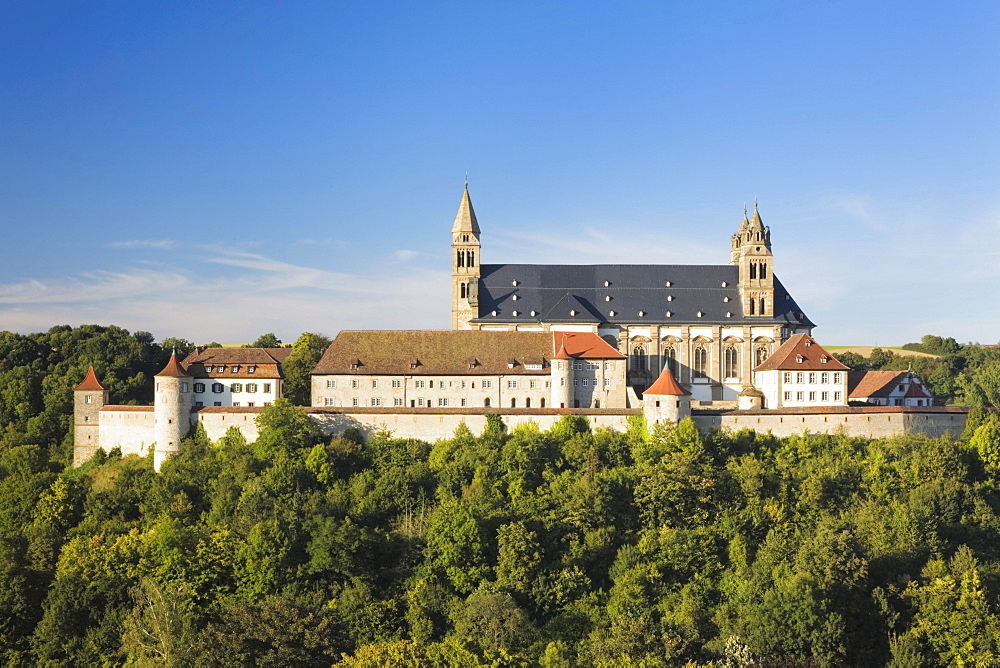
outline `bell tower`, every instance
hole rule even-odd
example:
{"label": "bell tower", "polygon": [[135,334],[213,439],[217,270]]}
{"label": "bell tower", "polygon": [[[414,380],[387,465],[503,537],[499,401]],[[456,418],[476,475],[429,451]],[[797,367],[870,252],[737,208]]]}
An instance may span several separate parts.
{"label": "bell tower", "polygon": [[478,295],[480,272],[480,230],[470,198],[467,180],[452,230],[452,330],[472,329],[471,320],[478,317]]}
{"label": "bell tower", "polygon": [[774,293],[773,258],[770,240],[770,230],[762,224],[755,199],[753,217],[748,221],[746,209],[738,232],[732,237],[731,256],[731,264],[739,267],[739,286],[744,316],[774,316]]}

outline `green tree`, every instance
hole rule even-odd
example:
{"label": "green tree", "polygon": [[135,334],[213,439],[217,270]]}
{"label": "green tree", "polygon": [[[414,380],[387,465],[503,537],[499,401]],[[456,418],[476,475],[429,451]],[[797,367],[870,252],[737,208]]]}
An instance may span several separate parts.
{"label": "green tree", "polygon": [[331,342],[330,339],[320,334],[306,332],[301,335],[292,346],[292,350],[283,364],[282,369],[285,377],[284,386],[284,396],[294,404],[304,406],[311,405],[311,372],[316,365]]}
{"label": "green tree", "polygon": [[265,333],[258,337],[255,341],[244,346],[246,348],[275,348],[282,347],[282,341],[273,333]]}

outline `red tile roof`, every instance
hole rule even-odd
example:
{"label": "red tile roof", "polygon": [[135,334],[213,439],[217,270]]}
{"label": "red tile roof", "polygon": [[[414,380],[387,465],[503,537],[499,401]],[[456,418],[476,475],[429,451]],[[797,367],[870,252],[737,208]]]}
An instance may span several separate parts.
{"label": "red tile roof", "polygon": [[856,371],[848,373],[848,394],[849,398],[859,399],[871,397],[878,397],[883,398],[888,396],[898,383],[900,379],[906,372],[902,371]]}
{"label": "red tile roof", "polygon": [[805,370],[846,371],[850,369],[821,347],[809,334],[794,334],[762,363],[756,367],[753,371],[784,370]]}
{"label": "red tile roof", "polygon": [[563,347],[570,359],[625,359],[625,355],[619,352],[600,337],[594,333],[552,332],[553,340],[553,349],[562,352]]}
{"label": "red tile roof", "polygon": [[[283,378],[281,365],[291,352],[292,348],[223,348],[219,347],[193,352],[183,361],[190,375],[196,378],[215,378],[248,379],[256,378],[273,379]],[[225,367],[222,372],[215,370],[220,366]],[[255,367],[253,373],[248,372],[251,366]],[[236,366],[237,371],[231,371]]]}
{"label": "red tile roof", "polygon": [[73,389],[80,391],[101,391],[105,389],[98,380],[93,366],[91,366],[82,382]]}
{"label": "red tile roof", "polygon": [[642,393],[645,395],[671,395],[675,396],[690,395],[691,393],[680,386],[676,381],[668,366],[664,368],[660,375],[654,383]]}
{"label": "red tile roof", "polygon": [[911,382],[904,396],[908,398],[929,398],[932,396],[921,385],[915,382]]}
{"label": "red tile roof", "polygon": [[189,376],[178,360],[176,353],[172,353],[167,365],[155,376],[166,377],[184,377]]}

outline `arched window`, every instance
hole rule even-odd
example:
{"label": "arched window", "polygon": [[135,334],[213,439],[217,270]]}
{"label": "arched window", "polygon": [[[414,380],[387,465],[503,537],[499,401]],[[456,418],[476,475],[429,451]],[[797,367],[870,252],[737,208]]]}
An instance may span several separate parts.
{"label": "arched window", "polygon": [[526,408],[530,408],[531,406],[531,400],[530,398],[526,398],[525,401],[525,406]]}
{"label": "arched window", "polygon": [[767,277],[767,264],[762,262],[760,265],[759,275],[760,279],[766,279]]}
{"label": "arched window", "polygon": [[468,262],[467,266],[471,267],[475,266],[474,253],[474,251],[468,251]]}
{"label": "arched window", "polygon": [[461,283],[460,286],[460,297],[464,299],[467,297],[467,284],[465,283]]}
{"label": "arched window", "polygon": [[707,377],[708,357],[706,346],[700,345],[694,349],[694,373],[695,377],[703,378]]}
{"label": "arched window", "polygon": [[749,315],[755,315],[756,300],[752,296],[749,301],[749,305],[750,311]]}
{"label": "arched window", "polygon": [[541,398],[540,402],[540,406],[541,408],[545,408],[546,402],[545,398]]}
{"label": "arched window", "polygon": [[490,407],[491,405],[491,399],[488,397],[484,399],[484,407]]}
{"label": "arched window", "polygon": [[463,267],[464,265],[464,251],[459,250],[458,252],[457,250],[457,257],[456,264],[457,262],[457,267]]}
{"label": "arched window", "polygon": [[633,348],[632,365],[632,369],[635,371],[645,371],[647,368],[647,354],[644,346],[638,345]]}
{"label": "arched window", "polygon": [[769,352],[767,346],[758,346],[755,351],[755,366],[759,366],[761,364],[766,360],[769,355]]}
{"label": "arched window", "polygon": [[755,262],[751,262],[750,265],[750,278],[752,279],[756,279],[757,277],[757,263]]}
{"label": "arched window", "polygon": [[516,406],[516,398],[512,398],[511,401],[511,408],[515,408]]}
{"label": "arched window", "polygon": [[737,347],[730,345],[725,348],[724,355],[724,374],[726,378],[735,378],[739,376],[739,353]]}
{"label": "arched window", "polygon": [[663,350],[663,363],[662,368],[666,368],[670,370],[670,372],[676,376],[677,372],[676,347],[672,345],[668,345]]}
{"label": "arched window", "polygon": [[765,299],[761,298],[759,301],[759,313],[760,315],[764,315],[766,314],[765,305]]}

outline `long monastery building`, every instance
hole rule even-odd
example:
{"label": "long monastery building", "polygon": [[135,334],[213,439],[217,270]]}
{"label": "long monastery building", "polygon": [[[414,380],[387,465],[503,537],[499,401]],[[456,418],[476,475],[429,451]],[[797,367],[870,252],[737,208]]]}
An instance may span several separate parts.
{"label": "long monastery building", "polygon": [[[593,426],[625,430],[632,416],[644,415],[649,424],[692,417],[700,428],[752,429],[782,435],[837,432],[873,437],[909,432],[958,435],[964,430],[967,408],[933,406],[933,398],[912,373],[898,372],[852,373],[812,337],[813,324],[776,276],[769,228],[763,225],[756,203],[751,217],[746,212],[730,242],[729,265],[559,265],[481,264],[482,233],[466,186],[451,232],[452,329],[341,331],[312,372],[311,405],[303,409],[330,435],[352,427],[367,432],[388,429],[396,436],[434,440],[451,436],[460,423],[481,432],[488,414],[499,414],[509,427],[529,420],[545,430],[567,413],[587,415]],[[216,441],[234,425],[252,442],[257,436],[255,416],[282,395],[282,365],[289,349],[216,348],[171,360],[155,379],[155,406],[115,406],[92,370],[75,390],[75,463],[82,463],[99,448],[143,455],[153,449],[157,470],[196,422]]]}

